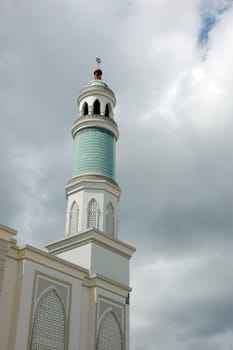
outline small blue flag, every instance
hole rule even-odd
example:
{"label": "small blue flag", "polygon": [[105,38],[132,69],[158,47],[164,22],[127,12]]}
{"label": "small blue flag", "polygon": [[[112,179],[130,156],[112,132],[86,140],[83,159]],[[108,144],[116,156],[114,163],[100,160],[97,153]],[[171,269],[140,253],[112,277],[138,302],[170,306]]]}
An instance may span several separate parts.
{"label": "small blue flag", "polygon": [[101,62],[101,59],[98,57],[96,57],[96,61],[98,64],[98,66]]}

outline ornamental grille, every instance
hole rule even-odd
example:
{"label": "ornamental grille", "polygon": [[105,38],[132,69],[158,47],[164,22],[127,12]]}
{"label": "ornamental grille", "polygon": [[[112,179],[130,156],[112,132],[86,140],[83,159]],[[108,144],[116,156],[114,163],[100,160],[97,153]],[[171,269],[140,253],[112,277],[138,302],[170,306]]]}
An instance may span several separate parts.
{"label": "ornamental grille", "polygon": [[89,203],[88,208],[87,219],[88,217],[87,228],[95,227],[93,228],[99,228],[97,227],[98,223],[97,221],[98,217],[98,208],[97,203],[93,198]]}
{"label": "ornamental grille", "polygon": [[42,297],[37,307],[35,316],[33,329],[32,336],[32,343],[31,350],[65,350],[64,343],[65,333],[64,326],[65,328],[64,312],[63,307],[60,300],[54,290],[51,290]]}
{"label": "ornamental grille", "polygon": [[98,335],[97,350],[122,350],[122,339],[120,327],[118,322],[113,312],[110,312],[106,314],[101,322]]}
{"label": "ornamental grille", "polygon": [[70,212],[70,221],[69,230],[69,234],[76,234],[78,230],[78,212],[79,212],[77,203],[75,202],[73,202]]}

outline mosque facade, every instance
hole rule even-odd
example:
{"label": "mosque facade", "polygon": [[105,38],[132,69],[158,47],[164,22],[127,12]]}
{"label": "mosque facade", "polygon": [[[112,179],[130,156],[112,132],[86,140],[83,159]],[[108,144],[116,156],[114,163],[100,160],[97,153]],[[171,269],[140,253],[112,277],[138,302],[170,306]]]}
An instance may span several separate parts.
{"label": "mosque facade", "polygon": [[115,159],[116,145],[119,135],[118,127],[114,119],[114,110],[116,103],[115,94],[102,79],[102,72],[99,68],[94,71],[94,79],[82,89],[78,98],[79,117],[72,126],[72,134],[74,146],[74,154],[72,176],[65,189],[67,204],[65,236],[46,245],[46,252],[29,245],[19,246],[16,239],[16,231],[4,225],[0,226],[0,350],[129,350],[129,297],[131,290],[129,283],[129,264],[135,248],[118,239],[118,204],[121,192],[115,178]]}

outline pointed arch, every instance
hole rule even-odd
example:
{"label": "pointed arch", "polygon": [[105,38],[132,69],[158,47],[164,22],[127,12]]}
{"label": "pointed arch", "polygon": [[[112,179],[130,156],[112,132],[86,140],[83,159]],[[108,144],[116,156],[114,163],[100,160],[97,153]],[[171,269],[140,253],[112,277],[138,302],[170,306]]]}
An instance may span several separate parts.
{"label": "pointed arch", "polygon": [[106,210],[106,233],[111,234],[109,235],[114,236],[115,226],[115,213],[114,208],[111,202],[110,201],[107,205]]}
{"label": "pointed arch", "polygon": [[107,105],[106,103],[105,110],[105,116],[110,117],[111,109],[109,102]]}
{"label": "pointed arch", "polygon": [[32,334],[31,350],[44,350],[42,349],[51,350],[65,350],[65,315],[64,306],[60,298],[58,293],[55,288],[51,288],[43,294],[38,302],[34,318]]}
{"label": "pointed arch", "polygon": [[88,105],[86,101],[83,105],[82,111],[83,113],[81,114],[85,115],[88,115]]}
{"label": "pointed arch", "polygon": [[78,232],[78,221],[79,209],[78,205],[76,201],[75,200],[72,204],[70,211],[69,218],[69,233],[70,235],[75,234]]}
{"label": "pointed arch", "polygon": [[122,350],[123,346],[122,345],[122,334],[120,325],[119,321],[114,312],[115,311],[108,311],[104,316],[101,321],[98,332],[97,343],[97,350],[107,350],[111,349],[118,350]]}
{"label": "pointed arch", "polygon": [[98,99],[97,98],[94,102],[93,107],[93,114],[97,114],[100,115],[100,103]]}
{"label": "pointed arch", "polygon": [[91,199],[88,205],[87,212],[87,228],[92,228],[90,227],[98,228],[98,218],[99,214],[98,205],[95,199]]}

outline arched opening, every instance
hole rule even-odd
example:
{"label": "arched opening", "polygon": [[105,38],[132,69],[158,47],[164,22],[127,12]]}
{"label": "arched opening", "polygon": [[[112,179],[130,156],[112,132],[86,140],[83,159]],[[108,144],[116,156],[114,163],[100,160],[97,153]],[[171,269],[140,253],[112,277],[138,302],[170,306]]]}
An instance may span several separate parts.
{"label": "arched opening", "polygon": [[115,215],[114,208],[111,202],[109,202],[106,209],[106,233],[107,233],[112,236],[114,236],[115,222]]}
{"label": "arched opening", "polygon": [[109,103],[108,103],[105,108],[105,116],[108,117],[110,116],[110,111],[111,111]]}
{"label": "arched opening", "polygon": [[100,324],[98,333],[97,346],[97,350],[107,350],[111,349],[118,350],[122,350],[122,337],[121,330],[119,322],[114,313],[114,312],[111,311],[106,314],[103,318]]}
{"label": "arched opening", "polygon": [[70,212],[69,229],[69,233],[70,235],[75,234],[78,232],[78,218],[79,210],[78,206],[76,202],[73,202],[72,206],[71,207]]}
{"label": "arched opening", "polygon": [[88,115],[88,105],[86,101],[83,106],[83,115]]}
{"label": "arched opening", "polygon": [[47,293],[42,296],[37,306],[34,321],[32,333],[32,337],[31,350],[45,349],[48,350],[65,350],[65,317],[64,308],[62,303],[58,295],[54,289],[50,289]]}
{"label": "arched opening", "polygon": [[89,202],[87,210],[87,228],[90,228],[95,227],[93,228],[98,228],[98,205],[94,198]]}
{"label": "arched opening", "polygon": [[97,114],[100,115],[100,103],[98,99],[96,99],[93,105],[93,114]]}

